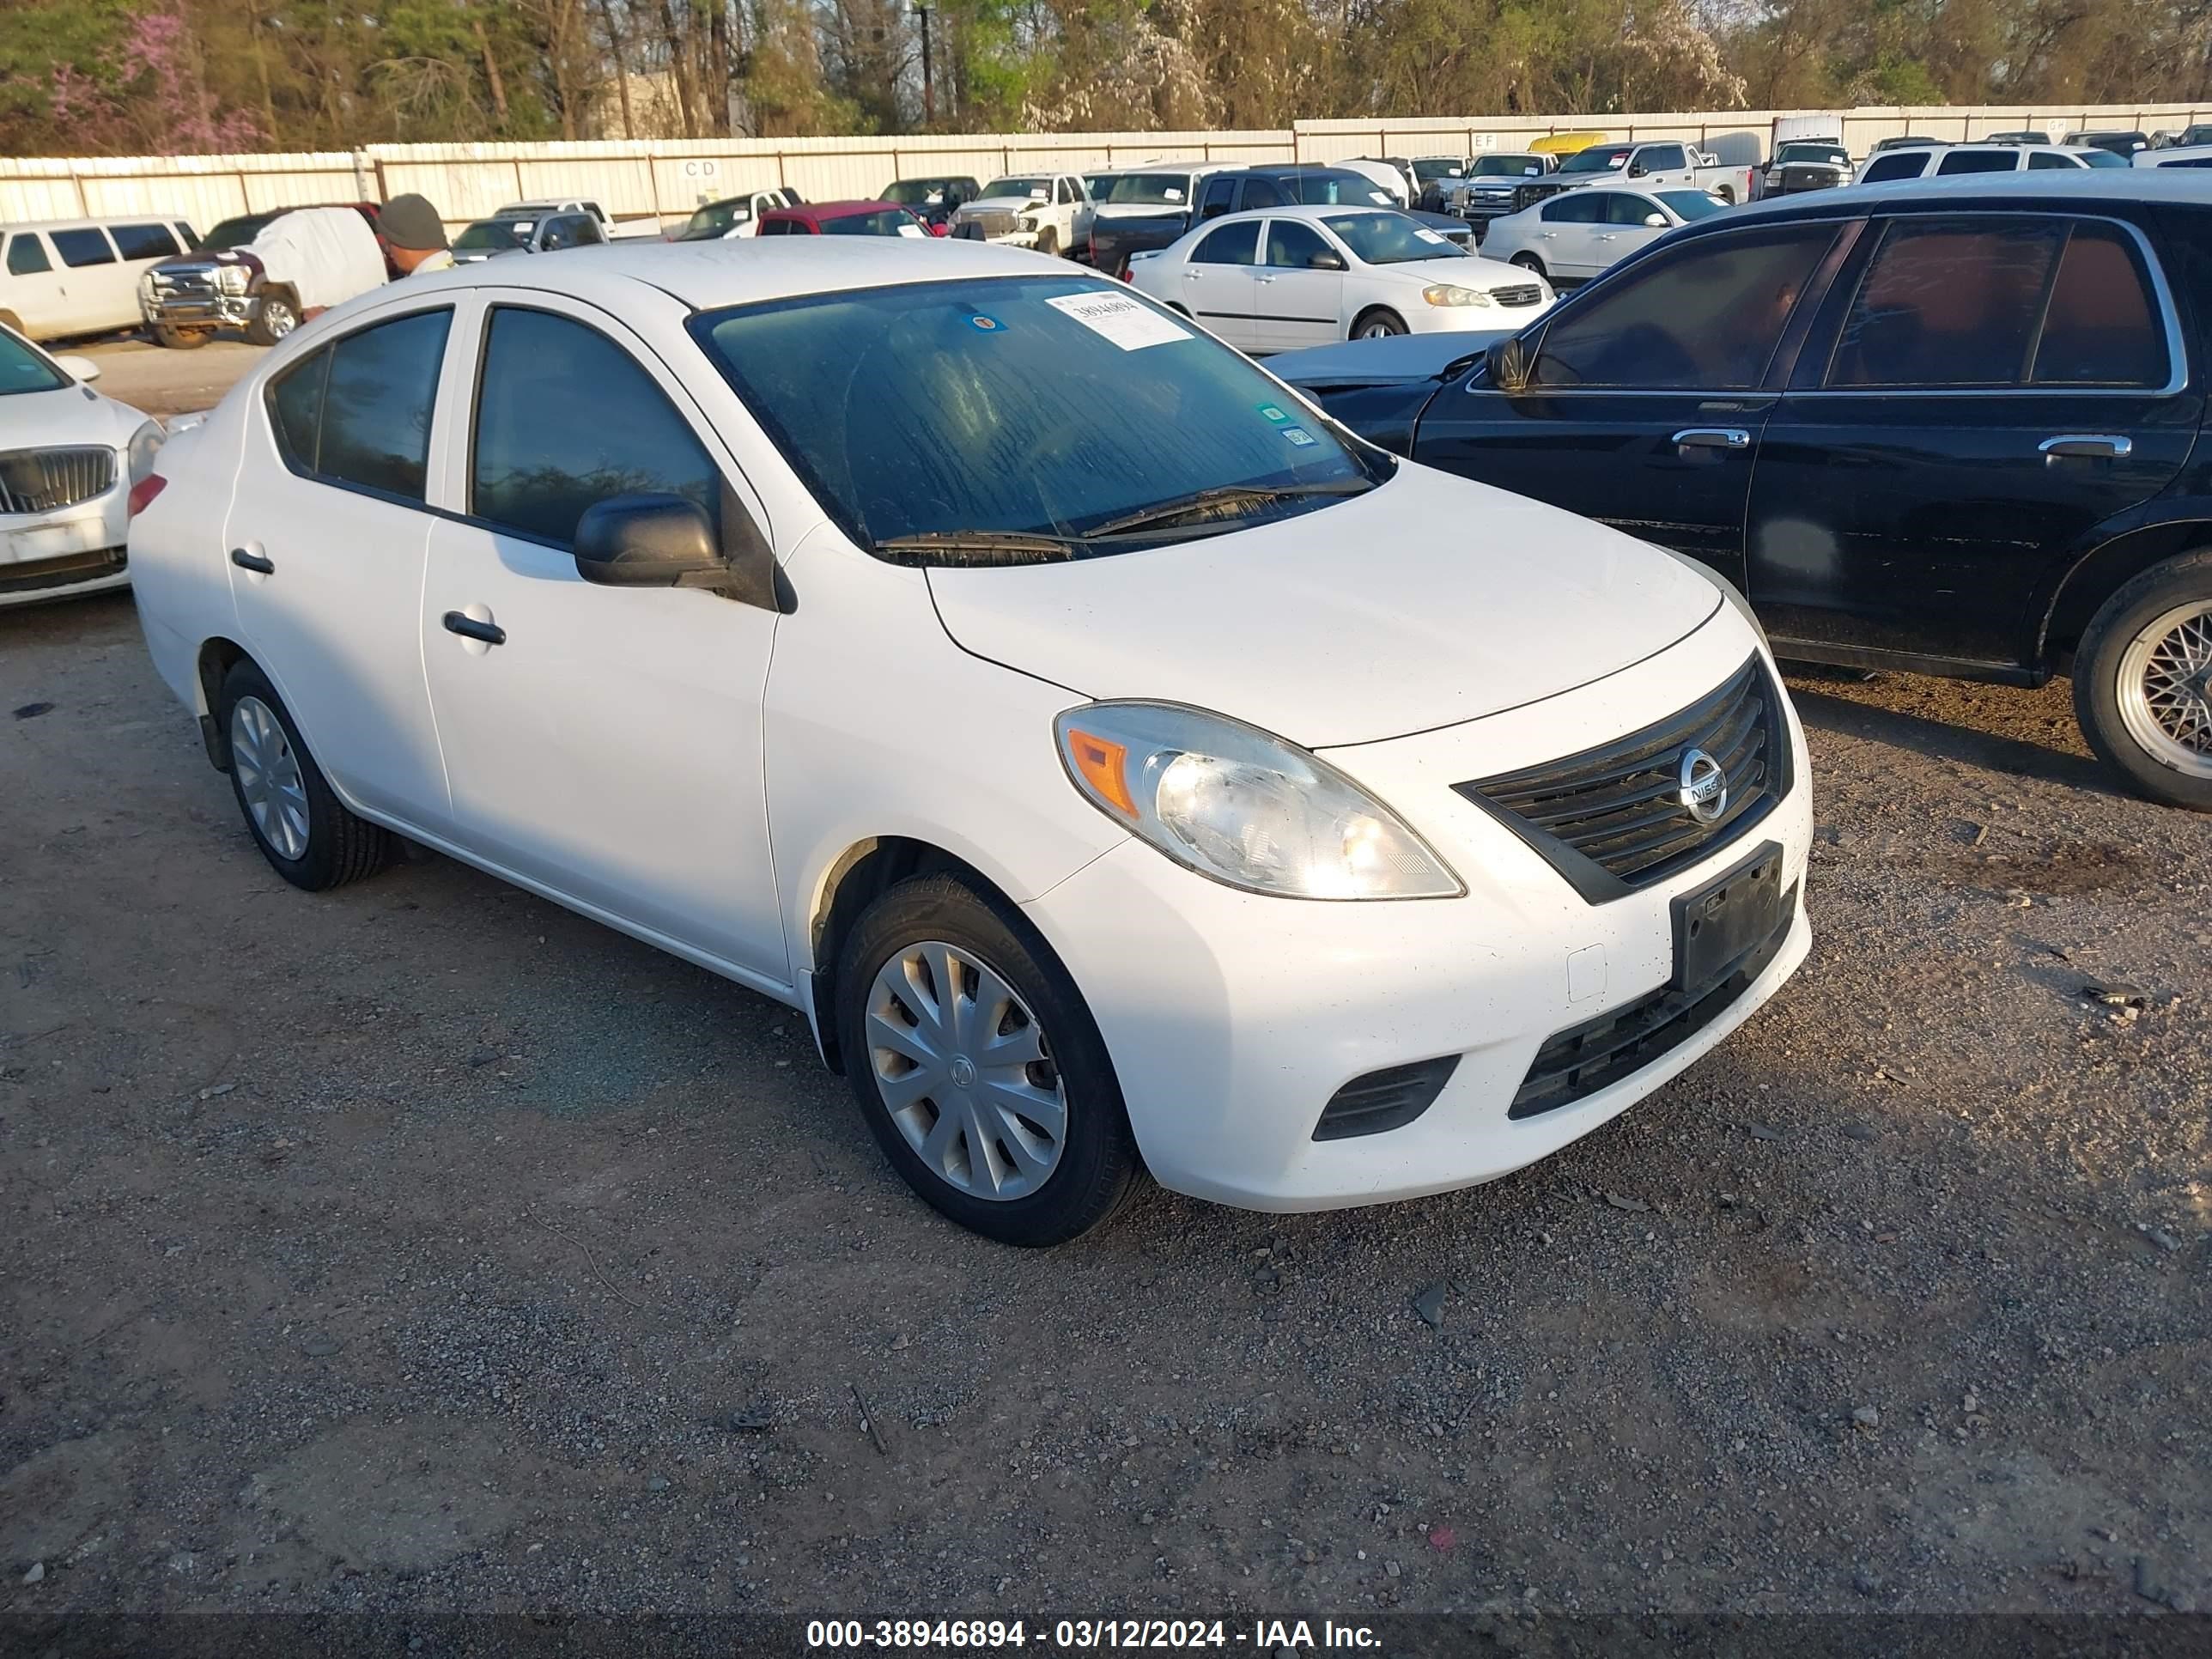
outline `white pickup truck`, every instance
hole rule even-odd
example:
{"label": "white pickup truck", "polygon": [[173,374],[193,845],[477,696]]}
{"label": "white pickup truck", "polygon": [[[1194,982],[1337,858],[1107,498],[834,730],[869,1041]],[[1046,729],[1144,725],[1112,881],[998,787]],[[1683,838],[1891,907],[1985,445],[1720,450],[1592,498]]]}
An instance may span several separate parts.
{"label": "white pickup truck", "polygon": [[1532,185],[1526,192],[1534,199],[1589,184],[1632,182],[1649,189],[1686,187],[1705,191],[1730,204],[1751,201],[1754,192],[1755,167],[1726,165],[1707,152],[1679,140],[1594,144],[1565,159],[1557,172]]}

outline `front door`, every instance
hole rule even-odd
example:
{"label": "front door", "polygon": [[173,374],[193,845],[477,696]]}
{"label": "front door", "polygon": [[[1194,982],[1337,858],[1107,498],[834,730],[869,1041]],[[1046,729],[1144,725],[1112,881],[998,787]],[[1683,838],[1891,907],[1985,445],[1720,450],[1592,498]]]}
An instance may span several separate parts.
{"label": "front door", "polygon": [[1261,222],[1249,219],[1220,225],[1201,238],[1187,258],[1180,282],[1182,305],[1194,319],[1228,343],[1246,350],[1257,349],[1255,282]]}
{"label": "front door", "polygon": [[448,799],[438,741],[419,670],[418,621],[426,548],[434,519],[423,506],[441,380],[447,373],[453,309],[443,305],[380,314],[286,368],[247,416],[245,456],[223,532],[240,639],[283,699],[321,769],[347,800],[374,816],[434,836],[448,828]]}
{"label": "front door", "polygon": [[2029,664],[2057,578],[2094,528],[2160,492],[2186,460],[2203,410],[2202,389],[2190,387],[2175,318],[2150,279],[2152,251],[2124,224],[2027,214],[1896,218],[1834,294],[1766,428],[1750,511],[1748,592],[1777,641],[1806,643],[1810,655],[1913,654],[2008,668]]}
{"label": "front door", "polygon": [[599,587],[582,581],[568,547],[578,520],[594,501],[638,491],[685,495],[717,521],[748,511],[766,532],[766,518],[707,422],[652,350],[611,317],[555,295],[495,293],[472,327],[477,377],[466,441],[448,445],[441,494],[453,512],[432,533],[417,636],[452,783],[457,840],[465,851],[525,881],[764,986],[791,981],[769,855],[760,708],[776,615],[700,589]]}
{"label": "front door", "polygon": [[1698,559],[1741,584],[1743,522],[1758,441],[1775,399],[1770,374],[1802,295],[1838,234],[1835,222],[1802,222],[1697,241],[1653,258],[1617,284],[1569,305],[1530,333],[1536,356],[1528,389],[1510,395],[1479,377],[1438,396],[1419,420],[1413,458],[1567,508]]}
{"label": "front door", "polygon": [[1267,222],[1261,264],[1255,272],[1255,331],[1257,350],[1273,352],[1331,343],[1345,337],[1343,316],[1344,259],[1310,223],[1288,218]]}
{"label": "front door", "polygon": [[16,317],[25,334],[33,339],[50,338],[67,331],[71,324],[66,278],[40,232],[19,231],[8,236],[5,251],[5,277],[0,279],[0,309]]}
{"label": "front door", "polygon": [[[1606,191],[1606,222],[1596,230],[1602,269],[1607,269],[1640,251],[1665,234],[1669,226],[1657,203],[1649,197],[1635,191]],[[1647,222],[1656,217],[1662,222],[1655,226]]]}

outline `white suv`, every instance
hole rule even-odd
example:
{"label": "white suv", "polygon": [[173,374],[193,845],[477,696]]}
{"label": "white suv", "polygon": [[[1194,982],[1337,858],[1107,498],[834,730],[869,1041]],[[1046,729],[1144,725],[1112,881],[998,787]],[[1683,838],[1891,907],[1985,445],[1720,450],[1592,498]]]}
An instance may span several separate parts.
{"label": "white suv", "polygon": [[192,714],[275,872],[308,890],[370,874],[401,836],[436,848],[802,1011],[890,1162],[929,1203],[997,1239],[1048,1244],[1098,1223],[1145,1169],[1177,1191],[1267,1210],[1401,1199],[1491,1180],[1597,1128],[1725,1037],[1802,962],[1810,810],[1803,738],[1748,607],[1712,573],[1585,519],[1401,461],[1352,438],[1243,356],[1126,287],[1033,254],[965,243],[792,236],[728,258],[658,245],[422,276],[336,310],[276,349],[158,464],[167,480],[131,538],[140,617],[158,672]]}

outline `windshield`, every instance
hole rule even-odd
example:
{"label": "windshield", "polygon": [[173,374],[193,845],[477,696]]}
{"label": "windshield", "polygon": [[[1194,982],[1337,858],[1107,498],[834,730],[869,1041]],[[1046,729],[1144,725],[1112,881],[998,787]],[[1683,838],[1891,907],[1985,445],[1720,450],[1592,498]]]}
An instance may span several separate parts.
{"label": "windshield", "polygon": [[1363,204],[1391,205],[1394,198],[1365,175],[1348,172],[1317,172],[1295,175],[1298,202],[1307,205]]}
{"label": "windshield", "polygon": [[1781,163],[1801,162],[1822,163],[1841,167],[1849,165],[1849,155],[1841,149],[1830,143],[1785,143],[1778,152],[1776,159]]}
{"label": "windshield", "polygon": [[1444,158],[1417,159],[1413,164],[1413,172],[1417,181],[1424,185],[1444,178],[1456,178],[1465,176],[1467,165],[1462,161]]}
{"label": "windshield", "polygon": [[1465,252],[1442,235],[1401,212],[1376,212],[1332,216],[1323,222],[1364,264],[1378,265],[1463,256]]}
{"label": "windshield", "polygon": [[525,220],[487,220],[472,224],[465,229],[451,246],[455,252],[510,248],[526,245],[535,222]]}
{"label": "windshield", "polygon": [[[1358,489],[1372,476],[1352,453],[1245,358],[1121,287],[1079,275],[929,282],[826,294],[701,313],[690,331],[827,512],[862,547],[905,537],[974,533],[1075,537],[1146,509],[1222,487]],[[1130,544],[1103,541],[1072,549],[1076,557],[1118,551]],[[1311,510],[1326,496],[1280,503],[1270,512]]]}
{"label": "windshield", "polygon": [[1123,174],[1099,178],[1092,181],[1093,199],[1099,204],[1180,206],[1187,205],[1191,184],[1188,174],[1176,173]]}
{"label": "windshield", "polygon": [[941,205],[946,187],[951,181],[946,179],[908,179],[895,182],[886,189],[881,199],[908,206]]}
{"label": "windshield", "polygon": [[1487,155],[1476,159],[1469,173],[1470,177],[1540,177],[1545,170],[1541,158],[1534,155]]}
{"label": "windshield", "polygon": [[279,215],[273,214],[251,214],[232,218],[218,222],[198,246],[200,251],[217,252],[240,246],[250,242]]}
{"label": "windshield", "polygon": [[3,332],[0,332],[0,396],[52,391],[65,387],[70,382],[31,347]]}
{"label": "windshield", "polygon": [[1696,220],[1723,210],[1724,204],[1707,192],[1692,191],[1663,191],[1656,193],[1657,198],[1679,217],[1686,221]]}
{"label": "windshield", "polygon": [[1600,146],[1583,150],[1567,159],[1559,168],[1560,173],[1566,174],[1600,173],[1619,169],[1626,166],[1630,152],[1627,149],[1606,146]]}
{"label": "windshield", "polygon": [[2079,150],[2077,158],[2091,167],[2128,167],[2132,165],[2130,160],[2106,149],[2090,148]]}
{"label": "windshield", "polygon": [[702,240],[725,235],[734,225],[750,221],[751,215],[749,203],[743,201],[727,201],[702,206],[692,215],[679,240]]}
{"label": "windshield", "polygon": [[986,198],[1049,197],[1049,179],[1040,177],[1010,177],[994,180],[986,187],[982,194]]}

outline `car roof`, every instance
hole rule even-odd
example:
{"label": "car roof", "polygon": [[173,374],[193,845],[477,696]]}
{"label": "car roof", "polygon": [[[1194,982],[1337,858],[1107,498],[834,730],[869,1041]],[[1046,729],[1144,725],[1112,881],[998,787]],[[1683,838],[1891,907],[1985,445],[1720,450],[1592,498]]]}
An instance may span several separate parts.
{"label": "car roof", "polygon": [[781,237],[672,244],[637,239],[592,248],[588,258],[557,254],[495,267],[497,262],[410,277],[408,283],[422,289],[491,285],[569,294],[617,310],[641,288],[657,289],[690,307],[702,309],[935,280],[1017,276],[1095,276],[1094,273],[1054,256],[963,239],[827,238]]}
{"label": "car roof", "polygon": [[1696,222],[1693,234],[1730,225],[1889,208],[1925,202],[1937,208],[1976,206],[2023,207],[2051,203],[2075,211],[2121,204],[2174,204],[2212,207],[2212,170],[2197,169],[2129,169],[2016,170],[1860,185],[1760,201]]}
{"label": "car roof", "polygon": [[187,221],[188,214],[161,210],[137,213],[124,213],[97,217],[10,222],[0,222],[0,236],[20,232],[64,230],[80,228],[103,228],[120,224],[172,223]]}

